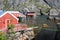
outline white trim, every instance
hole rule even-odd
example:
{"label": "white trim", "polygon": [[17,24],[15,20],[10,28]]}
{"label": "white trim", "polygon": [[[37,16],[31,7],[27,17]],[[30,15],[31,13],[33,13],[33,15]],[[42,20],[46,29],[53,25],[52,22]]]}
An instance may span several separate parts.
{"label": "white trim", "polygon": [[18,18],[12,14],[10,12],[9,14],[11,15],[16,19],[18,20]]}
{"label": "white trim", "polygon": [[8,11],[6,12],[0,16],[0,18],[6,14],[8,13],[14,17],[14,18],[18,20],[18,18],[11,13],[20,13],[18,12],[13,11],[15,12],[11,11],[13,12],[9,11]]}

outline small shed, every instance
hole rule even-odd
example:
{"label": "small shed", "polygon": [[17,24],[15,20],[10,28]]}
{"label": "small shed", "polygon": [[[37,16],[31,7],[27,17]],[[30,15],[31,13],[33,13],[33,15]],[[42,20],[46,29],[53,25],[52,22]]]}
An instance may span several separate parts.
{"label": "small shed", "polygon": [[36,13],[34,12],[27,12],[27,14],[26,15],[30,18],[34,18],[32,19],[36,18]]}

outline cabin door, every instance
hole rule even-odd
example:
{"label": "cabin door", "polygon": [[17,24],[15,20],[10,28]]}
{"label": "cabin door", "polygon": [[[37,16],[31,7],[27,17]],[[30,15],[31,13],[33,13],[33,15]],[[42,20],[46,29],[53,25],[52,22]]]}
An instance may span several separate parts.
{"label": "cabin door", "polygon": [[6,20],[5,21],[5,26],[7,27],[10,22],[10,20],[8,19]]}

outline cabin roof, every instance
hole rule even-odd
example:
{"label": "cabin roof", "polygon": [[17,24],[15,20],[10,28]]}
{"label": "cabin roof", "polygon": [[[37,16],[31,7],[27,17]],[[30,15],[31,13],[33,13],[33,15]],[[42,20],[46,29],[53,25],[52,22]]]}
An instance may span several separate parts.
{"label": "cabin roof", "polygon": [[0,10],[0,16],[6,12],[11,13],[19,13],[19,11],[10,11]]}
{"label": "cabin roof", "polygon": [[11,13],[19,13],[19,11],[10,11],[0,10],[0,17],[4,16],[7,12],[8,13],[18,20],[18,18]]}
{"label": "cabin roof", "polygon": [[36,13],[34,12],[26,12],[29,13]]}
{"label": "cabin roof", "polygon": [[6,11],[9,13],[21,13],[18,11]]}

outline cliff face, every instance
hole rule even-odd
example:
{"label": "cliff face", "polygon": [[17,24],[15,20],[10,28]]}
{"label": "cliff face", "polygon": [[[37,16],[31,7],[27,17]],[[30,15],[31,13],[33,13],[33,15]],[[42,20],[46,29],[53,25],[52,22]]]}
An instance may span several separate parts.
{"label": "cliff face", "polygon": [[[40,7],[44,13],[44,11],[47,12],[48,12],[49,9],[47,8],[51,7],[55,8],[60,9],[60,0],[4,0],[0,0],[0,9],[3,9],[7,7],[9,11],[10,10],[20,10],[20,12],[23,8],[27,8],[31,11],[35,11],[39,12]],[[6,2],[7,1],[7,4],[3,4]],[[48,9],[48,10],[47,11],[47,9]]]}
{"label": "cliff face", "polygon": [[37,3],[39,5],[44,5],[46,3],[42,1],[44,0],[0,0],[0,9],[4,9],[2,8],[5,7],[6,4],[3,3],[7,2],[9,4],[6,6],[11,6],[8,8],[12,10],[14,5],[15,8],[17,9],[15,10],[20,9],[26,7],[30,9],[35,10],[35,9],[37,5],[34,4]]}

